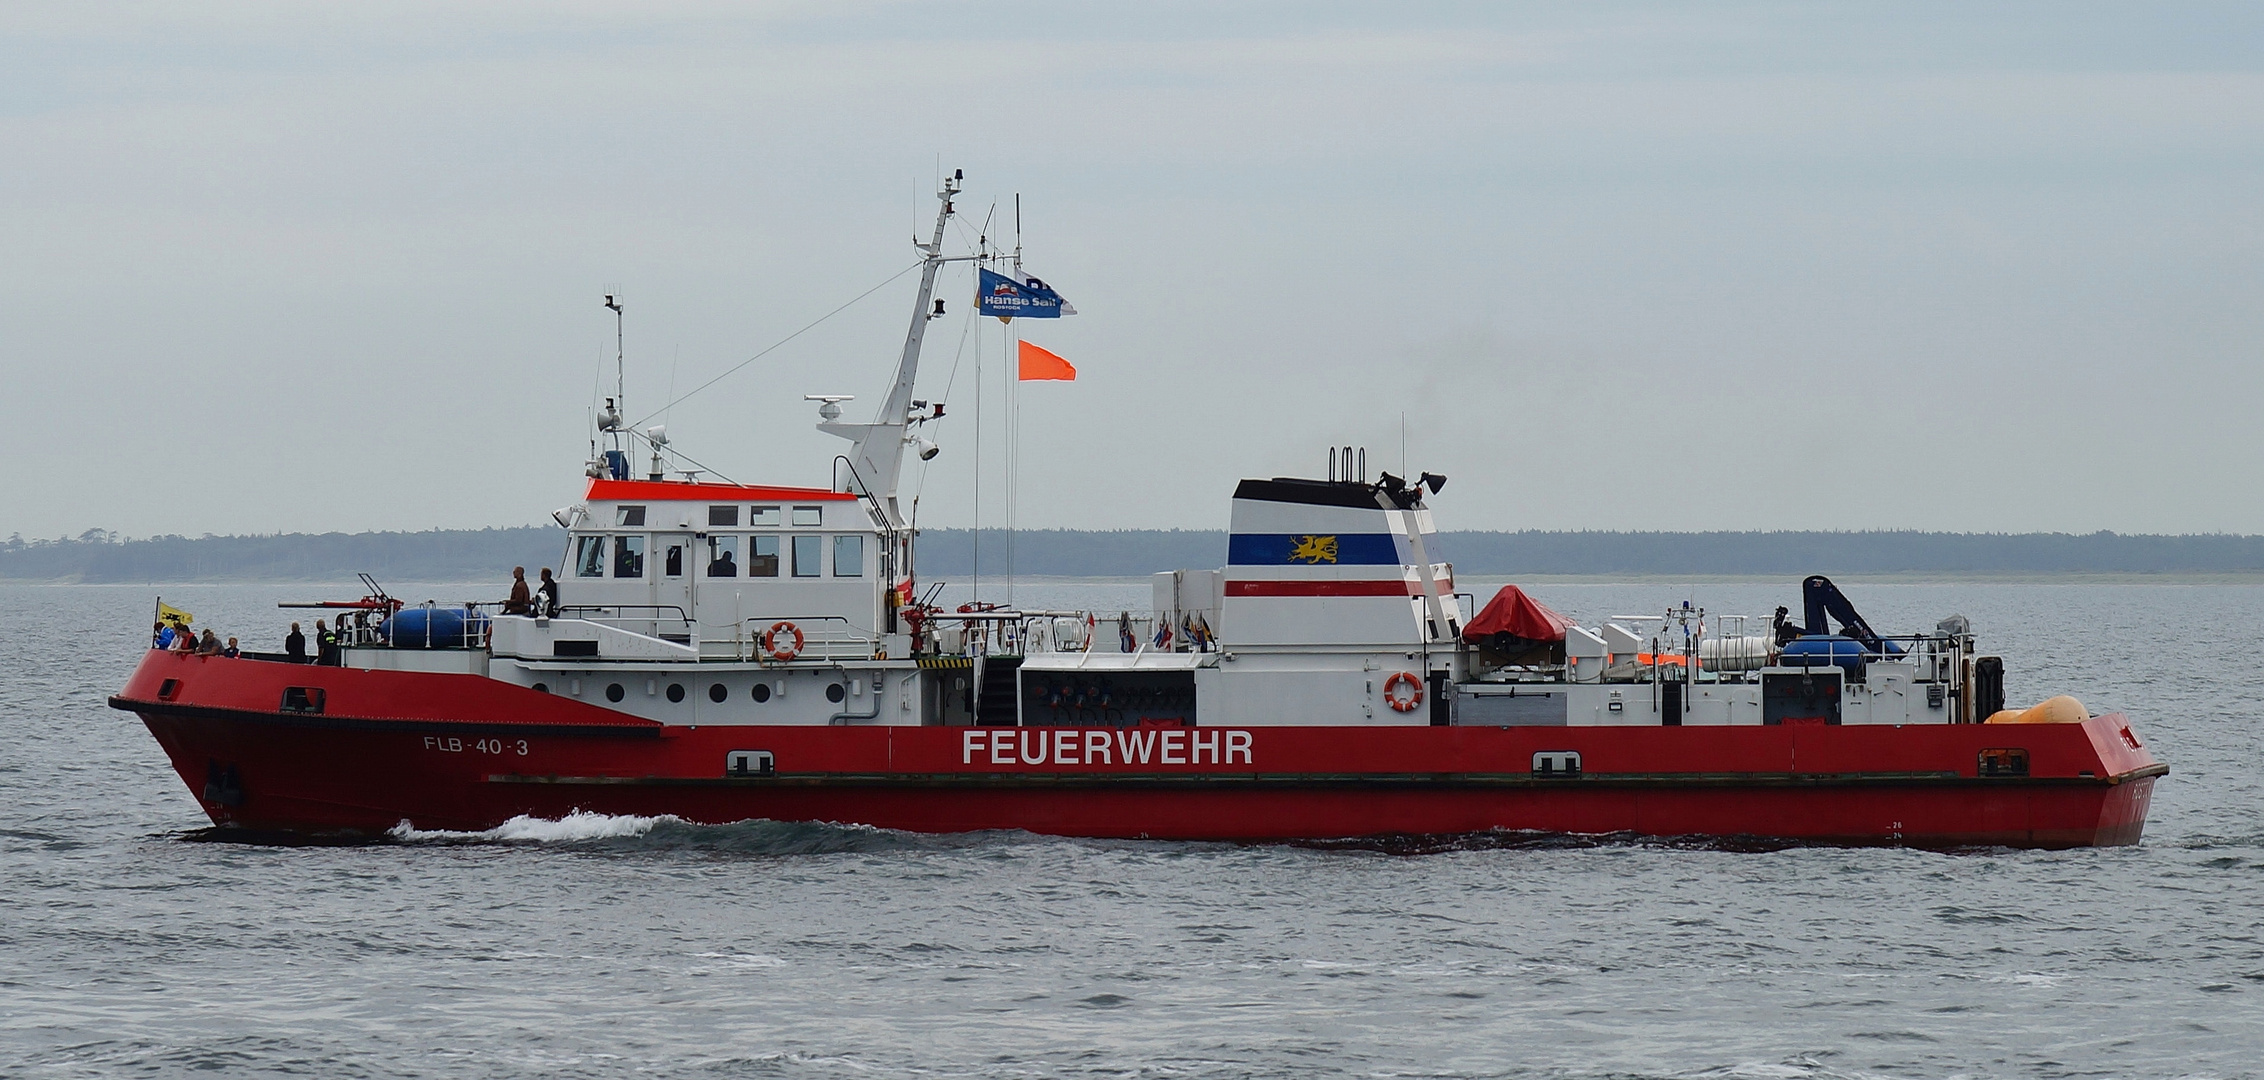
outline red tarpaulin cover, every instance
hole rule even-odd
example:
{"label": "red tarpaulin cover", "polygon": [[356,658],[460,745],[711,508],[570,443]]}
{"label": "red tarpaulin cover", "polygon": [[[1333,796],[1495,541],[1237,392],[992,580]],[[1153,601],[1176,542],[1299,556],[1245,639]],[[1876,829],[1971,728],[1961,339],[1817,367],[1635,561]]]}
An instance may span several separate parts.
{"label": "red tarpaulin cover", "polygon": [[1572,621],[1527,596],[1516,585],[1506,585],[1464,629],[1464,638],[1475,640],[1503,633],[1534,641],[1562,641]]}

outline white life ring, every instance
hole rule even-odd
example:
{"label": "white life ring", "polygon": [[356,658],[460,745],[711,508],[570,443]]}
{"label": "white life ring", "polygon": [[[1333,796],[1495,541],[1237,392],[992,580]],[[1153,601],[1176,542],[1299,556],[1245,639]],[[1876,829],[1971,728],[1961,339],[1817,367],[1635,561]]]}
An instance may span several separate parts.
{"label": "white life ring", "polygon": [[[1414,674],[1407,672],[1398,672],[1389,677],[1383,686],[1383,695],[1386,702],[1393,711],[1401,713],[1411,712],[1421,705],[1424,697],[1424,690],[1421,682]],[[1405,692],[1400,692],[1403,687]]]}
{"label": "white life ring", "polygon": [[[762,635],[761,644],[764,652],[773,660],[782,662],[792,660],[802,652],[806,643],[805,634],[791,621],[780,621],[772,626]],[[778,639],[782,633],[791,636],[790,643],[781,643]]]}

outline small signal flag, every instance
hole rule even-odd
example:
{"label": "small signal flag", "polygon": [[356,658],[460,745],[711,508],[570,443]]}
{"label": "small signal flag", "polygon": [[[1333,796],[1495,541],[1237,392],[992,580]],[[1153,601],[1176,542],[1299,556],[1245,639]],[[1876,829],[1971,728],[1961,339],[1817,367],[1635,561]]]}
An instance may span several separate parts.
{"label": "small signal flag", "polygon": [[1077,374],[1075,367],[1059,355],[1026,341],[1019,342],[1018,377],[1019,381],[1039,381],[1043,380],[1074,381]]}

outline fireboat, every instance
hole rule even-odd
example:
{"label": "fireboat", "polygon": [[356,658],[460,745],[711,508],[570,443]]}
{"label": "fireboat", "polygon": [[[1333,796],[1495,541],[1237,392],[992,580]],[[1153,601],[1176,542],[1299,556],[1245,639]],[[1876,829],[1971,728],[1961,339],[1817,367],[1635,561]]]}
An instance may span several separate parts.
{"label": "fireboat", "polygon": [[[2007,709],[2002,658],[1982,654],[1964,617],[1903,636],[1876,632],[1839,588],[1820,575],[1802,582],[1801,620],[1713,615],[1690,603],[1583,627],[1508,585],[1483,604],[1458,586],[1433,521],[1445,478],[1370,472],[1364,452],[1332,447],[1319,477],[1244,479],[1233,491],[1226,565],[1155,573],[1148,612],[1036,610],[976,602],[946,609],[914,573],[918,531],[898,494],[906,453],[932,458],[943,404],[913,397],[940,268],[975,260],[999,302],[1045,305],[1059,296],[990,249],[947,256],[944,235],[964,181],[945,179],[897,371],[871,423],[842,422],[843,395],[817,395],[820,430],[849,441],[828,486],[745,485],[668,472],[666,432],[623,424],[619,397],[600,412],[577,503],[556,515],[566,534],[555,600],[408,605],[377,588],[327,606],[359,615],[327,664],[152,649],[109,704],[139,716],[215,826],[263,832],[374,837],[402,827],[483,831],[520,816],[671,815],[693,822],[824,821],[930,833],[1009,829],[1078,837],[1277,841],[1536,833],[2054,849],[2139,842],[2160,765],[2124,714],[2094,714],[2072,696]],[[651,470],[632,476],[632,455],[648,448]]]}

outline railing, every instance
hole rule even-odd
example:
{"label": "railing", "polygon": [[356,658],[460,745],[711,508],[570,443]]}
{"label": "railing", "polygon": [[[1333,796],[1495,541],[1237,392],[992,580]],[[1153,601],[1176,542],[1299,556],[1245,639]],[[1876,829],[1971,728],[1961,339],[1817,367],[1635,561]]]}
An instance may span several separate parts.
{"label": "railing", "polygon": [[[731,638],[703,638],[697,643],[698,659],[709,660],[783,662],[764,646],[763,638],[773,628],[785,623],[799,631],[802,639],[799,649],[790,659],[838,660],[843,659],[870,659],[880,643],[880,637],[871,629],[854,625],[847,617],[835,615],[772,615],[746,618],[733,625]],[[774,649],[793,646],[792,638],[783,631],[770,642]]]}
{"label": "railing", "polygon": [[[377,625],[365,621],[351,626],[341,625],[333,630],[341,647],[381,646],[386,643]],[[346,622],[342,617],[340,623]]]}
{"label": "railing", "polygon": [[564,605],[558,608],[558,617],[590,621],[655,638],[689,643],[693,622],[688,612],[678,604],[593,604],[589,605]]}
{"label": "railing", "polygon": [[1604,673],[1605,682],[1744,682],[1766,666],[1827,667],[1851,661],[1857,668],[1884,662],[1908,663],[1918,669],[1915,682],[1957,685],[1962,682],[1961,661],[1972,653],[1971,635],[1942,632],[1878,636],[1882,645],[1900,645],[1900,651],[1862,648],[1859,643],[1843,642],[1829,654],[1784,656],[1771,635],[1746,633],[1747,624],[1757,618],[1739,615],[1711,616],[1701,608],[1670,609],[1666,615],[1611,615],[1607,622],[1661,624],[1634,656],[1616,654]]}
{"label": "railing", "polygon": [[[558,609],[559,617],[581,618],[593,621],[602,621],[607,618],[659,622],[661,612],[673,612],[677,623],[688,626],[692,619],[681,605],[665,604],[614,604],[610,605],[566,605]],[[656,614],[648,616],[630,616],[624,613],[632,611],[648,611]],[[587,613],[577,615],[573,612]]]}

